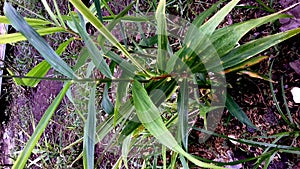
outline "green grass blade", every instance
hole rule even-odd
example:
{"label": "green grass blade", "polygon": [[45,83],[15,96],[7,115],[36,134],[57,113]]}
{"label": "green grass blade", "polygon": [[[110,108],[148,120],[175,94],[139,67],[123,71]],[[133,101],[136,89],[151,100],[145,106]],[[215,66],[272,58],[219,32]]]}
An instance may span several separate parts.
{"label": "green grass blade", "polygon": [[[217,71],[209,68],[216,67],[221,69],[219,60],[215,58],[219,58],[218,54],[215,49],[211,42],[210,37],[213,33],[217,27],[223,20],[225,17],[234,7],[240,0],[232,0],[220,10],[212,17],[208,21],[198,28],[198,27],[192,24],[189,31],[188,36],[184,42],[184,47],[180,50],[175,53],[180,57],[178,58],[183,58],[185,63],[191,68],[192,72],[201,72],[209,70],[212,71]],[[168,70],[170,66],[172,64],[168,64]],[[201,18],[200,20],[199,22],[201,22]],[[201,58],[198,57],[201,56]]]}
{"label": "green grass blade", "polygon": [[27,39],[39,52],[50,65],[56,70],[66,76],[72,79],[77,79],[76,75],[73,71],[68,65],[67,63],[60,58],[46,41],[46,40],[41,37],[32,27],[30,27],[22,17],[12,6],[10,3],[5,3],[4,6],[4,12],[11,22],[15,29],[20,31]]}
{"label": "green grass blade", "polygon": [[229,68],[224,71],[225,74],[228,73],[240,70],[245,69],[258,63],[259,63],[264,60],[270,57],[268,56],[256,56],[258,57],[251,58],[248,60],[247,60],[244,62],[233,67]]}
{"label": "green grass blade", "polygon": [[134,76],[134,72],[138,69],[136,66],[131,63],[127,61],[123,58],[117,54],[111,51],[105,50],[107,49],[101,48],[104,49],[105,55],[105,56],[109,58],[115,62],[120,66],[122,70],[126,72],[130,77],[133,77]]}
{"label": "green grass blade", "polygon": [[57,49],[56,50],[57,55],[62,55],[63,53],[71,42],[76,39],[73,37],[70,38],[66,41],[59,45]]}
{"label": "green grass blade", "polygon": [[[129,83],[127,82],[119,82],[119,85],[118,83],[117,89],[115,101],[114,118],[114,126],[118,125],[117,124],[117,120],[119,119],[117,119],[119,112],[121,106],[123,102],[122,103],[123,98],[127,95],[128,91]],[[125,78],[124,79],[131,77],[125,72],[123,72],[121,76],[121,78]]]}
{"label": "green grass blade", "polygon": [[114,108],[113,104],[110,100],[108,93],[108,84],[105,84],[104,91],[102,96],[102,100],[101,105],[104,111],[108,114],[112,114],[114,112]]}
{"label": "green grass blade", "polygon": [[210,168],[221,168],[223,167],[218,167],[211,164],[205,163],[200,161],[196,159],[191,155],[185,152],[177,142],[175,139],[166,127],[160,115],[158,108],[154,105],[143,86],[142,87],[141,83],[136,80],[135,79],[132,89],[134,106],[137,112],[137,115],[139,119],[143,124],[146,129],[162,144],[166,146],[172,150],[181,154],[195,164],[201,167]]}
{"label": "green grass blade", "polygon": [[268,169],[268,167],[271,162],[271,160],[272,162],[274,158],[277,153],[277,151],[275,151],[271,156],[266,159],[263,169]]}
{"label": "green grass blade", "polygon": [[185,43],[189,43],[189,40],[193,38],[190,37],[194,36],[194,33],[193,32],[195,31],[204,23],[205,19],[212,15],[213,12],[215,12],[220,4],[226,0],[221,0],[223,1],[220,1],[212,5],[210,8],[199,14],[192,23],[192,25],[190,26],[188,31],[185,37]]}
{"label": "green grass blade", "polygon": [[224,19],[227,15],[235,6],[239,1],[240,0],[233,0],[227,4],[205,23],[201,26],[199,30],[208,36],[209,36],[214,32],[217,27]]}
{"label": "green grass blade", "polygon": [[131,147],[131,143],[132,135],[128,135],[130,136],[127,136],[124,140],[122,144],[122,158],[126,169],[128,169],[128,155],[130,151]]}
{"label": "green grass blade", "polygon": [[[278,112],[280,113],[282,119],[289,125],[291,125],[290,121],[287,118],[280,107],[279,103],[276,97],[276,95],[274,91],[273,83],[271,81],[270,83],[270,87],[271,93],[273,100],[274,103]],[[272,81],[272,72],[274,60],[273,60],[270,66],[269,77]]]}
{"label": "green grass blade", "polygon": [[[36,77],[44,77],[47,73],[51,67],[51,65],[45,60],[44,60],[41,62],[29,71],[25,76]],[[62,54],[70,43],[70,42],[74,40],[74,38],[70,38],[65,42],[59,45],[59,46],[56,51],[57,54],[60,55]],[[36,87],[38,83],[39,83],[41,79],[34,79],[24,78],[23,81],[24,85],[31,87]]]}
{"label": "green grass blade", "polygon": [[42,3],[45,8],[45,9],[49,15],[50,17],[54,22],[57,26],[61,26],[57,20],[57,17],[56,16],[52,11],[47,1],[45,0],[41,0]]}
{"label": "green grass blade", "polygon": [[[36,27],[44,27],[51,24],[53,23],[42,19],[30,18],[24,18],[27,23],[31,26],[35,28]],[[9,19],[5,16],[0,16],[0,23],[9,24],[10,24],[10,23]]]}
{"label": "green grass blade", "polygon": [[[45,60],[44,60],[41,62],[29,71],[25,76],[38,77],[44,77],[47,73],[51,67],[51,65]],[[37,87],[36,86],[40,81],[40,79],[29,79],[25,78],[23,79],[22,79],[25,86],[33,87]]]}
{"label": "green grass blade", "polygon": [[77,60],[76,64],[74,65],[73,70],[76,71],[82,66],[85,64],[89,56],[89,53],[86,47],[82,48]]}
{"label": "green grass blade", "polygon": [[[27,38],[20,33],[12,33],[8,34],[0,35],[0,44],[14,43],[16,42],[23,41],[27,40],[25,39]],[[36,30],[39,35],[42,36],[51,34],[59,32],[64,32],[65,30],[64,28],[60,27],[52,27],[50,28],[43,28]]]}
{"label": "green grass blade", "polygon": [[183,169],[189,169],[188,164],[188,163],[182,155],[180,155],[179,158],[181,163],[183,167]]}
{"label": "green grass blade", "polygon": [[241,122],[254,129],[258,129],[250,120],[244,112],[239,106],[233,99],[229,94],[227,94],[226,99],[225,105],[229,112]]}
{"label": "green grass blade", "polygon": [[60,10],[56,1],[57,0],[53,0],[54,5],[57,15],[57,17],[62,27],[66,28],[66,26],[63,19],[61,14],[60,11]]}
{"label": "green grass blade", "polygon": [[84,131],[83,146],[83,160],[84,168],[87,169],[94,169],[94,151],[95,145],[96,125],[96,112],[95,101],[96,85],[92,85],[94,86],[91,88],[89,101],[88,106],[88,115],[87,119],[85,123]]}
{"label": "green grass blade", "polygon": [[257,54],[279,43],[283,42],[283,41],[292,37],[300,33],[300,28],[299,28],[288,31],[279,33],[255,40],[252,41],[246,44],[240,46],[234,49],[230,52],[221,58],[223,65],[224,69],[226,69],[230,67],[232,67],[245,61],[251,58]]}
{"label": "green grass blade", "polygon": [[163,165],[163,169],[167,169],[167,156],[166,153],[167,155],[166,151],[167,153],[166,146],[162,145],[162,157]]}
{"label": "green grass blade", "polygon": [[225,135],[220,134],[212,132],[212,131],[202,129],[194,127],[191,127],[194,129],[202,132],[207,134],[219,137],[224,138],[238,142],[242,144],[252,145],[253,146],[265,148],[267,147],[267,148],[271,147],[274,148],[290,150],[296,150],[300,151],[300,148],[298,147],[289,146],[277,144],[261,142],[257,141],[250,140],[244,139],[236,139],[229,137]]}
{"label": "green grass blade", "polygon": [[[108,27],[106,27],[108,31],[112,31],[113,27],[114,28],[119,22],[121,27],[121,23],[120,22],[123,17],[127,14],[129,10],[133,7],[134,3],[132,3],[130,4],[116,16],[113,18],[107,26]],[[100,38],[100,42],[99,42],[101,46],[104,45],[105,39],[106,38],[103,38],[100,34],[99,40]],[[122,38],[126,39],[125,37]],[[122,31],[121,32],[122,34]]]}
{"label": "green grass blade", "polygon": [[168,38],[167,26],[166,15],[166,0],[160,0],[156,11],[155,16],[157,23],[158,46],[157,63],[158,69],[161,70],[165,70],[168,57],[168,51],[167,53],[168,47],[168,43],[169,45]]}
{"label": "green grass blade", "polygon": [[98,19],[98,18],[93,15],[90,11],[81,1],[82,0],[70,0],[70,1],[79,12],[93,25],[94,25],[105,38],[116,47],[127,57],[141,70],[145,72],[147,72],[130,54],[118,41],[106,28]]}
{"label": "green grass blade", "polygon": [[96,0],[94,1],[97,13],[98,18],[103,24],[102,10],[101,5],[101,1],[100,0]]}
{"label": "green grass blade", "polygon": [[[102,125],[97,126],[97,142],[101,141],[108,133],[112,131],[114,127],[114,117],[112,116],[110,116],[106,121],[101,124]],[[115,123],[118,124],[123,121],[126,120],[132,115],[134,108],[131,102],[133,101],[129,100],[123,104],[122,105],[119,110],[118,116],[116,117],[116,121]]]}
{"label": "green grass blade", "polygon": [[111,78],[114,76],[112,75],[108,65],[105,61],[102,53],[97,47],[93,41],[89,36],[87,32],[80,26],[78,22],[75,19],[73,20],[80,35],[83,39],[88,50],[90,54],[90,56],[94,64],[106,77]]}
{"label": "green grass blade", "polygon": [[[22,78],[13,78],[13,81],[18,85],[24,85],[24,83]],[[6,69],[11,76],[15,76],[15,73],[11,70],[7,68],[8,69]]]}
{"label": "green grass blade", "polygon": [[288,105],[285,94],[283,81],[283,77],[281,77],[281,84],[280,82],[281,86],[281,90],[284,103],[285,108],[289,119],[291,123],[289,124],[294,125],[293,117],[292,116],[289,108]]}
{"label": "green grass blade", "polygon": [[46,111],[42,117],[36,128],[36,129],[32,135],[24,148],[21,153],[18,157],[14,164],[12,168],[15,169],[20,169],[25,167],[27,161],[30,156],[32,151],[36,145],[48,124],[52,116],[56,109],[59,105],[61,101],[65,95],[71,84],[71,82],[68,82],[63,88],[59,94],[56,97]]}
{"label": "green grass blade", "polygon": [[236,46],[236,45],[243,36],[248,32],[254,28],[260,26],[269,22],[272,22],[278,19],[288,17],[288,15],[284,14],[280,14],[281,10],[280,12],[276,13],[270,15],[255,19],[252,19],[248,21],[235,24],[223,28],[215,31],[210,39],[213,43],[220,57],[224,56],[226,54]]}
{"label": "green grass blade", "polygon": [[177,106],[178,112],[178,127],[177,125],[178,131],[178,135],[179,139],[178,141],[182,142],[183,146],[187,152],[188,148],[188,108],[189,104],[188,103],[189,97],[189,93],[188,82],[186,78],[184,78],[181,85],[180,84],[180,88]]}
{"label": "green grass blade", "polygon": [[275,11],[275,10],[266,5],[263,1],[259,0],[256,0],[257,3],[262,6],[264,10],[270,13],[276,12]]}

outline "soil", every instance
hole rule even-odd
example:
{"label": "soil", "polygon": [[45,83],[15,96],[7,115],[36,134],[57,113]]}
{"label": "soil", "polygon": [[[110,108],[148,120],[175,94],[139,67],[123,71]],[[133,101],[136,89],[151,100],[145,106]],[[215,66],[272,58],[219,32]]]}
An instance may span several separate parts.
{"label": "soil", "polygon": [[[259,127],[261,131],[257,131],[244,125],[230,115],[228,111],[224,112],[222,119],[215,131],[217,133],[236,138],[248,138],[265,135],[271,135],[282,132],[293,130],[284,121],[276,108],[271,93],[269,81],[252,78],[246,75],[229,74],[226,78],[231,87],[227,90],[234,98],[255,125]],[[14,143],[4,140],[8,137],[16,137],[20,142],[28,140],[26,135],[22,134],[18,134],[21,129],[25,130],[28,134],[32,133],[34,126],[38,122],[46,108],[51,102],[50,98],[54,98],[62,86],[62,82],[50,81],[43,81],[35,88],[25,88],[14,85],[13,80],[9,79],[5,81],[7,90],[0,98],[5,98],[6,102],[4,105],[1,99],[1,110],[9,110],[10,114],[1,114],[2,123],[0,133],[0,138],[4,138],[0,143],[0,149],[2,149],[0,156],[0,166],[10,166],[11,162],[7,160],[7,148],[12,147],[18,149],[18,142]],[[281,108],[286,115],[286,111],[283,102],[280,81],[283,77],[284,91],[294,122],[300,125],[300,106],[294,102],[290,91],[294,87],[300,87],[300,76],[290,64],[300,59],[300,36],[298,35],[262,53],[261,55],[267,55],[271,57],[250,69],[266,75],[270,72],[269,71],[271,62],[274,61],[272,73],[272,77],[275,93]],[[229,162],[259,156],[262,152],[262,148],[240,144],[236,144],[226,139],[220,137],[212,136],[204,143],[199,144],[199,139],[203,133],[199,131],[193,130],[189,138],[191,142],[189,149],[189,153],[208,159],[223,162]],[[21,43],[13,47],[8,47],[7,54],[13,56],[7,61],[19,71],[28,72],[27,68],[35,65],[42,59],[35,49],[26,43]],[[62,132],[62,138],[67,146],[67,140],[75,140],[80,137],[73,134],[64,124],[64,120],[63,115],[68,108],[63,105],[67,105],[68,100],[64,98],[64,102],[54,116],[53,120],[46,130],[49,135],[53,135],[59,131],[69,131],[67,132]],[[233,11],[225,20],[224,25],[238,22],[266,15],[267,11],[256,9],[246,9],[240,8]],[[278,153],[268,168],[273,169],[299,168],[299,156],[286,153]],[[282,29],[279,22],[272,24],[268,24],[254,30],[246,36],[240,43],[246,42],[252,39],[264,36],[271,33],[280,32]],[[186,18],[193,20],[195,16],[209,6],[214,1],[208,1],[200,6],[198,2],[192,3],[187,10]],[[300,140],[287,137],[279,144],[300,147]],[[56,39],[65,39],[68,35],[55,35],[47,37],[49,42],[56,42],[51,45],[56,48],[61,42]],[[72,58],[66,58],[75,54],[76,50],[71,46],[78,46],[80,42],[74,42],[77,43],[69,46],[68,53],[63,54],[65,60],[72,63]],[[230,168],[253,168],[255,164],[255,160],[232,167]],[[79,155],[81,145],[78,145],[78,149],[70,150],[64,153],[71,155],[75,158]],[[274,1],[273,8],[277,11],[284,8],[279,2]],[[240,3],[246,3],[250,5],[259,7],[256,1],[243,1]],[[266,139],[260,138],[256,141],[271,143],[274,139]],[[196,127],[203,128],[203,120],[199,119],[196,124]],[[116,161],[113,154],[108,154],[105,158]],[[175,15],[183,15],[170,8],[168,11]],[[42,5],[37,2],[36,7],[38,11],[42,11]],[[120,6],[113,9],[118,12],[124,7]],[[21,62],[32,63],[20,67]],[[27,57],[22,56],[25,52],[32,54]],[[73,165],[80,168],[81,161]],[[52,142],[58,142],[54,135]],[[34,122],[30,121],[30,117],[34,117]],[[125,7],[130,2],[123,2]],[[19,114],[25,112],[28,114],[22,114],[20,119]],[[3,105],[8,106],[3,109]],[[60,3],[63,7],[64,2]],[[56,72],[52,71],[49,75]],[[20,62],[14,62],[15,59]],[[71,119],[76,122],[77,119]]]}

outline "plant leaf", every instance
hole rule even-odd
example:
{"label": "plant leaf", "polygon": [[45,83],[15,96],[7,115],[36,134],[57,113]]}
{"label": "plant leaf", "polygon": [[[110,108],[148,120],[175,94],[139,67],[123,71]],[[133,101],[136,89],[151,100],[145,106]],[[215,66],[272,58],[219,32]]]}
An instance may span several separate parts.
{"label": "plant leaf", "polygon": [[144,72],[148,72],[130,55],[130,54],[118,41],[107,29],[98,19],[98,18],[93,15],[90,11],[81,1],[82,0],[70,0],[70,1],[79,12],[93,25],[94,25],[105,38],[116,47],[127,57],[141,70],[143,70]]}
{"label": "plant leaf", "polygon": [[[13,81],[18,85],[24,85],[23,79],[21,78],[13,78]],[[7,68],[8,73],[12,76],[15,76],[14,72],[11,70]]]}
{"label": "plant leaf", "polygon": [[248,60],[247,60],[244,62],[233,67],[229,68],[224,71],[225,74],[228,73],[236,71],[250,67],[258,63],[259,63],[269,57],[270,56],[256,56],[258,57],[251,58]]}
{"label": "plant leaf", "polygon": [[157,28],[158,42],[157,40],[158,45],[157,64],[159,70],[165,70],[168,57],[168,51],[167,53],[168,47],[168,43],[169,45],[168,38],[167,26],[166,17],[166,13],[165,15],[166,9],[166,0],[160,0],[155,14],[156,19],[157,23]]}
{"label": "plant leaf", "polygon": [[[38,77],[44,77],[47,73],[51,67],[51,65],[45,60],[44,60],[41,62],[29,71],[25,76]],[[36,87],[37,85],[41,80],[42,79],[24,78],[23,81],[24,84],[23,85],[31,87]],[[70,42],[74,40],[74,38],[70,38],[65,42],[59,45],[59,46],[56,51],[57,54],[60,55],[64,52],[67,46],[68,46]]]}
{"label": "plant leaf", "polygon": [[84,131],[83,146],[83,160],[84,168],[87,169],[94,169],[94,153],[95,145],[96,125],[96,113],[95,100],[96,86],[95,83],[91,89],[88,106],[88,115],[87,120],[85,123]]}
{"label": "plant leaf", "polygon": [[12,6],[10,3],[5,3],[4,6],[4,12],[7,17],[11,22],[15,29],[20,31],[27,39],[39,52],[52,67],[59,72],[68,77],[72,79],[77,79],[76,75],[73,71],[68,65],[68,64],[61,59],[44,39],[31,27],[30,27],[22,17]]}
{"label": "plant leaf", "polygon": [[[26,40],[26,37],[20,33],[12,33],[8,34],[0,35],[0,44],[15,43],[15,42],[24,41]],[[37,30],[37,33],[41,36],[47,35],[59,32],[64,32],[65,30],[64,28],[60,27],[52,27],[50,28],[42,28]]]}
{"label": "plant leaf", "polygon": [[101,5],[101,1],[100,0],[96,0],[94,1],[97,13],[98,18],[103,24],[102,10]]}
{"label": "plant leaf", "polygon": [[[129,82],[119,82],[118,87],[117,85],[117,89],[115,101],[114,118],[114,126],[118,125],[117,124],[117,119],[119,112],[121,106],[123,102],[123,98],[127,95],[128,92]],[[124,79],[131,77],[125,72],[126,71],[122,72],[121,78],[125,78]]]}
{"label": "plant leaf", "polygon": [[226,98],[226,102],[225,103],[226,107],[231,114],[235,117],[241,122],[254,129],[258,129],[257,128],[250,120],[244,112],[239,106],[227,92]]}
{"label": "plant leaf", "polygon": [[199,14],[192,23],[192,24],[189,28],[187,34],[186,34],[184,42],[187,43],[189,43],[189,40],[193,39],[190,37],[194,36],[194,31],[195,31],[204,23],[205,19],[209,17],[213,12],[217,10],[218,6],[223,2],[226,0],[222,0],[214,4],[208,9]]}
{"label": "plant leaf", "polygon": [[255,40],[240,46],[234,49],[230,52],[221,58],[223,65],[224,69],[237,65],[249,59],[259,53],[275,45],[300,33],[300,28],[299,28],[284,32],[283,32],[272,35]]}
{"label": "plant leaf", "polygon": [[45,0],[41,0],[42,3],[45,9],[50,17],[54,22],[57,26],[60,26],[60,24],[57,20],[57,16],[53,13],[47,1]]}
{"label": "plant leaf", "polygon": [[180,86],[179,96],[177,101],[178,117],[178,127],[177,125],[178,131],[178,135],[179,139],[178,141],[182,142],[185,149],[186,151],[188,148],[188,109],[189,103],[188,105],[189,95],[188,82],[186,78],[184,78]]}
{"label": "plant leaf", "polygon": [[281,10],[280,12],[269,15],[255,19],[251,19],[251,20],[239,23],[234,24],[215,31],[211,37],[211,40],[220,57],[224,56],[226,54],[235,47],[240,39],[248,32],[254,28],[260,26],[269,22],[272,22],[278,19],[288,17],[288,15],[284,14],[280,14]]}
{"label": "plant leaf", "polygon": [[53,101],[44,114],[36,127],[35,131],[34,132],[27,143],[26,144],[26,145],[19,156],[17,158],[12,168],[15,169],[25,168],[26,163],[32,152],[32,151],[36,145],[48,124],[53,114],[59,105],[61,101],[65,95],[72,83],[70,82],[68,82],[63,88]]}
{"label": "plant leaf", "polygon": [[[33,18],[24,18],[27,23],[31,26],[35,28],[36,27],[46,27],[44,26],[49,25],[53,23],[45,20]],[[9,24],[10,24],[10,23],[9,19],[5,16],[0,16],[0,23]]]}
{"label": "plant leaf", "polygon": [[257,78],[260,79],[274,83],[275,82],[268,77],[262,74],[260,74],[256,72],[248,70],[242,70],[237,73],[241,74],[245,74],[253,78]]}
{"label": "plant leaf", "polygon": [[114,111],[114,107],[111,101],[110,100],[108,93],[108,84],[105,84],[103,95],[101,105],[104,111],[108,114],[112,114]]}
{"label": "plant leaf", "polygon": [[94,64],[106,77],[111,78],[114,76],[112,75],[108,65],[105,61],[103,57],[103,53],[99,50],[93,41],[89,36],[87,33],[79,24],[74,18],[73,20],[80,35],[83,39],[88,50],[90,54],[90,56]]}
{"label": "plant leaf", "polygon": [[233,0],[227,4],[205,23],[199,28],[200,32],[203,32],[205,35],[210,36],[214,32],[217,27],[224,19],[227,15],[235,6],[239,1],[240,0]]}
{"label": "plant leaf", "polygon": [[158,108],[153,104],[151,100],[143,86],[142,87],[141,83],[136,80],[135,79],[132,89],[134,106],[137,112],[137,115],[139,119],[143,124],[146,129],[162,144],[168,147],[172,150],[181,154],[195,164],[201,167],[210,168],[221,168],[223,167],[218,167],[211,164],[205,163],[200,161],[196,159],[192,156],[184,151],[169,131],[164,124],[159,112]]}
{"label": "plant leaf", "polygon": [[[51,65],[45,60],[44,60],[41,62],[29,71],[25,76],[38,77],[44,77],[47,73],[51,67]],[[40,81],[40,79],[33,79],[26,78],[22,79],[24,84],[23,85],[31,87],[36,87],[36,86]]]}

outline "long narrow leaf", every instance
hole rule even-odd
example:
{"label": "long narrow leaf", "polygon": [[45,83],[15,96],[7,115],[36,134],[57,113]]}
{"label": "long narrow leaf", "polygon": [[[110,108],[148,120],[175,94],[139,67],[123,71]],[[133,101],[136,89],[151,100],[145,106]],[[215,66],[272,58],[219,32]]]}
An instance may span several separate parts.
{"label": "long narrow leaf", "polygon": [[245,69],[258,63],[264,60],[270,56],[258,56],[253,58],[252,58],[242,63],[230,68],[225,70],[224,72],[225,74],[228,73],[236,71],[243,69]]}
{"label": "long narrow leaf", "polygon": [[60,10],[56,1],[57,0],[53,0],[54,5],[57,15],[58,20],[59,20],[62,27],[66,28],[66,26],[62,17]]}
{"label": "long narrow leaf", "polygon": [[205,163],[198,160],[189,154],[185,152],[177,142],[170,132],[166,127],[164,124],[159,112],[158,108],[153,104],[151,100],[143,86],[142,87],[141,83],[136,80],[135,80],[132,87],[133,97],[134,106],[137,112],[137,115],[139,119],[143,124],[148,131],[162,144],[168,147],[174,151],[180,153],[192,162],[201,167],[210,168],[221,168],[223,167],[218,167],[211,164]]}
{"label": "long narrow leaf", "polygon": [[[44,77],[47,73],[51,67],[51,65],[45,60],[44,60],[41,62],[29,71],[25,76],[38,77]],[[23,81],[24,85],[31,87],[36,87],[36,86],[40,81],[42,79],[24,78]],[[57,54],[60,55],[62,54],[70,43],[70,42],[74,40],[74,38],[70,38],[65,42],[59,45],[59,46],[56,51]]]}
{"label": "long narrow leaf", "polygon": [[102,10],[101,5],[101,1],[100,0],[96,0],[94,1],[97,13],[98,18],[103,24]]}
{"label": "long narrow leaf", "polygon": [[110,100],[108,93],[108,84],[105,84],[104,91],[103,93],[101,105],[104,111],[108,114],[112,114],[114,112],[114,108],[113,104]]}
{"label": "long narrow leaf", "polygon": [[[0,44],[14,43],[16,42],[23,41],[27,40],[25,39],[27,38],[20,33],[9,33],[11,34],[0,35]],[[39,35],[41,36],[48,35],[59,32],[64,32],[65,30],[64,28],[60,27],[52,27],[50,28],[43,28],[36,30]]]}
{"label": "long narrow leaf", "polygon": [[27,39],[40,53],[51,66],[59,72],[68,77],[72,79],[77,79],[76,75],[66,62],[65,62],[60,58],[46,41],[31,27],[28,24],[22,17],[13,7],[10,3],[5,3],[4,6],[4,12],[7,17],[8,17],[15,29],[20,31]]}
{"label": "long narrow leaf", "polygon": [[233,99],[229,94],[227,94],[226,99],[225,105],[229,112],[241,122],[254,129],[257,129],[257,127],[252,123],[248,117],[235,101]]}
{"label": "long narrow leaf", "polygon": [[185,37],[184,43],[185,41],[185,43],[189,43],[189,40],[190,42],[192,36],[194,36],[194,31],[195,31],[204,23],[205,19],[209,17],[214,12],[215,12],[220,4],[226,0],[222,0],[214,4],[208,9],[199,14],[199,16],[195,18],[195,19],[192,23],[192,24],[189,28]]}
{"label": "long narrow leaf", "polygon": [[276,13],[266,16],[260,18],[254,19],[248,21],[235,24],[232,25],[215,31],[211,37],[212,38],[210,38],[214,45],[220,57],[224,56],[227,53],[234,48],[240,39],[248,32],[254,28],[266,23],[275,21],[276,20],[282,18],[288,17],[288,15],[282,14],[280,14],[281,10],[280,12]]}
{"label": "long narrow leaf", "polygon": [[118,41],[106,28],[98,19],[98,18],[93,15],[90,11],[81,1],[82,0],[70,0],[70,1],[81,14],[93,25],[94,25],[105,38],[116,47],[127,57],[141,70],[143,70],[144,72],[148,72],[130,55],[130,54]]}
{"label": "long narrow leaf", "polygon": [[[30,26],[35,27],[39,27],[43,26],[42,27],[52,24],[53,23],[45,20],[33,18],[24,18],[25,20]],[[10,23],[9,19],[5,16],[0,16],[0,23],[9,24],[10,24]]]}
{"label": "long narrow leaf", "polygon": [[201,26],[199,30],[208,36],[209,36],[214,32],[217,27],[223,20],[226,16],[235,6],[239,1],[240,0],[233,0],[230,2],[220,10],[211,18],[205,23]]}
{"label": "long narrow leaf", "polygon": [[249,59],[259,53],[275,45],[300,33],[300,28],[299,28],[284,32],[283,32],[272,35],[256,40],[254,40],[250,42],[240,46],[234,49],[230,52],[221,58],[222,62],[223,62],[223,66],[225,69],[231,67],[232,67],[245,61]]}
{"label": "long narrow leaf", "polygon": [[156,19],[157,23],[158,46],[157,63],[157,65],[159,70],[165,70],[168,56],[167,47],[168,49],[168,35],[167,30],[166,13],[165,15],[166,9],[166,0],[160,0],[155,14]]}
{"label": "long narrow leaf", "polygon": [[91,88],[89,101],[88,106],[88,115],[87,120],[85,123],[84,131],[83,146],[83,158],[84,168],[87,169],[94,169],[94,149],[95,145],[96,125],[96,116],[95,97],[96,85],[92,85],[94,86]]}
{"label": "long narrow leaf", "polygon": [[111,78],[113,77],[109,68],[109,67],[105,61],[102,55],[103,55],[97,47],[93,41],[89,36],[85,30],[80,26],[78,22],[75,21],[75,19],[72,21],[74,21],[77,29],[80,35],[83,39],[88,50],[90,54],[90,58],[91,57],[94,64],[106,77]]}
{"label": "long narrow leaf", "polygon": [[45,9],[48,13],[51,18],[57,26],[60,26],[59,22],[57,21],[57,17],[56,16],[52,11],[47,1],[45,0],[41,0],[42,4],[44,5]]}
{"label": "long narrow leaf", "polygon": [[40,121],[36,127],[36,129],[32,135],[24,148],[21,153],[18,157],[14,164],[12,168],[15,169],[20,169],[25,167],[26,163],[38,141],[39,141],[40,137],[44,131],[48,124],[52,116],[56,109],[59,105],[61,101],[65,95],[71,84],[71,82],[68,82],[61,91],[56,97],[46,111],[42,117]]}
{"label": "long narrow leaf", "polygon": [[178,140],[181,141],[183,144],[183,146],[187,152],[188,148],[188,105],[189,95],[188,82],[186,78],[184,78],[181,85],[180,84],[180,89],[177,106],[178,112],[178,133],[179,133],[178,135],[180,139]]}
{"label": "long narrow leaf", "polygon": [[[51,65],[45,60],[44,60],[41,62],[29,71],[25,76],[38,77],[44,77],[47,73],[51,67]],[[23,79],[22,79],[25,86],[33,87],[37,87],[36,86],[40,81],[40,79],[33,79],[25,78]]]}
{"label": "long narrow leaf", "polygon": [[[121,20],[128,12],[133,6],[135,4],[134,2],[130,4],[116,16],[112,19],[106,27],[108,31],[112,31],[112,30],[118,23],[122,23],[120,22]],[[103,35],[99,35],[100,42],[99,42],[101,46],[103,46],[105,41],[105,38],[103,38]]]}

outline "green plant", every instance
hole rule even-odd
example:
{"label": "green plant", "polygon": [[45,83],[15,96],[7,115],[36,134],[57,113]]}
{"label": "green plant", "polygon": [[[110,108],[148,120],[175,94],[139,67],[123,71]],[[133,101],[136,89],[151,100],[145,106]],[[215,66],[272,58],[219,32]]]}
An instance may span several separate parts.
{"label": "green plant", "polygon": [[[188,136],[193,124],[191,117],[200,116],[205,119],[206,128],[210,128],[207,118],[207,114],[214,110],[222,111],[223,107],[227,107],[231,114],[250,127],[257,129],[226,91],[225,73],[239,72],[243,74],[243,69],[259,62],[266,57],[254,57],[259,53],[291,37],[300,33],[300,28],[268,36],[248,42],[240,46],[236,46],[239,40],[252,29],[266,23],[274,21],[280,18],[288,17],[280,12],[259,18],[217,29],[218,26],[239,1],[235,0],[231,1],[211,17],[212,13],[216,11],[220,2],[215,4],[209,9],[199,15],[189,28],[182,41],[177,37],[172,35],[168,27],[170,23],[166,14],[166,1],[162,0],[158,4],[155,16],[125,16],[133,4],[130,5],[118,14],[107,17],[95,16],[95,11],[101,11],[100,4],[96,4],[96,9],[92,7],[88,8],[79,0],[70,0],[71,4],[77,9],[78,13],[71,11],[67,16],[61,15],[56,5],[56,14],[52,12],[50,8],[45,8],[52,20],[22,18],[9,3],[5,3],[5,16],[0,17],[0,21],[11,25],[21,33],[4,35],[0,36],[0,43],[12,43],[26,39],[38,50],[45,60],[35,67],[23,77],[11,75],[17,84],[28,86],[36,86],[51,67],[66,77],[53,80],[65,80],[65,86],[44,114],[31,137],[15,162],[13,168],[24,168],[35,146],[63,97],[67,95],[71,101],[74,100],[72,94],[67,94],[71,85],[75,86],[82,83],[88,83],[89,99],[87,113],[82,110],[77,111],[84,125],[84,132],[83,137],[64,149],[69,148],[79,142],[83,142],[83,152],[78,158],[83,158],[84,168],[94,168],[94,146],[115,130],[109,146],[122,145],[122,152],[114,168],[123,167],[128,168],[128,155],[134,149],[139,152],[144,148],[160,149],[160,153],[154,152],[154,159],[162,153],[163,168],[174,167],[179,159],[182,166],[188,167],[188,160],[201,167],[208,168],[223,168],[200,160],[188,153]],[[69,43],[78,38],[71,38],[54,51],[41,36],[56,32],[66,32],[80,38],[85,44],[76,65],[72,67],[59,57],[61,53]],[[122,45],[116,37],[112,35],[111,30],[121,22],[136,22],[139,29],[146,23],[156,29],[156,35],[147,39],[145,35],[153,35],[140,29],[141,41],[136,41],[129,35],[123,42],[130,42],[133,46]],[[97,125],[96,88],[96,84],[105,84],[102,94],[102,109],[106,112],[108,117]],[[86,22],[90,23],[100,32],[96,40],[86,32]],[[181,47],[175,50],[171,45],[174,38],[178,38]],[[108,93],[109,88],[116,90],[113,105]],[[100,72],[105,78],[92,77],[94,71]],[[88,68],[83,72],[77,73],[83,66],[89,60]],[[199,88],[205,89],[208,93],[200,97]],[[114,76],[115,70],[123,70],[119,78]],[[172,151],[170,162],[166,160],[167,151]],[[143,167],[152,158],[143,159]],[[102,19],[110,23],[106,26],[102,23]],[[159,144],[152,145],[153,137]],[[171,98],[172,94],[176,96],[175,103]],[[49,6],[46,1],[42,1],[45,6]],[[155,49],[157,45],[157,52],[149,49]],[[210,16],[210,20],[205,21]],[[174,131],[175,135],[170,131]]]}

